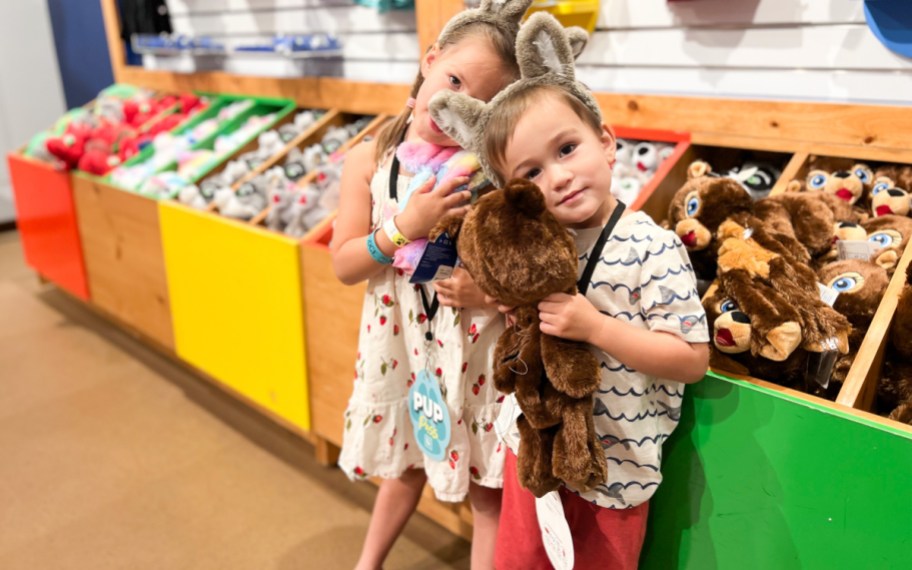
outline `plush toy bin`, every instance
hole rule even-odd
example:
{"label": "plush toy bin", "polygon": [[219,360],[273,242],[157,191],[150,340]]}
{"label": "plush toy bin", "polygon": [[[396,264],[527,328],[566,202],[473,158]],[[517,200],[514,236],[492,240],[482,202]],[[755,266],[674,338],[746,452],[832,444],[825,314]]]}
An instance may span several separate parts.
{"label": "plush toy bin", "polygon": [[690,133],[620,126],[612,126],[616,138],[632,141],[640,141],[658,143],[669,143],[674,145],[672,152],[656,169],[650,180],[642,186],[636,200],[627,205],[634,210],[640,210],[660,184],[682,159],[690,145]]}
{"label": "plush toy bin", "polygon": [[[196,210],[175,202],[163,200],[159,204],[162,226],[162,240],[174,326],[175,345],[178,356],[211,377],[227,390],[252,403],[267,416],[293,431],[303,433],[311,428],[305,345],[305,312],[302,278],[309,271],[301,255],[300,240],[271,231],[258,224],[262,217],[246,222],[223,217],[212,211]],[[267,163],[275,164],[294,146],[302,148],[320,140],[328,128],[351,122],[355,116],[330,111]],[[336,301],[329,297],[321,300],[323,306],[336,306]],[[305,184],[312,175],[307,175],[300,182]]]}
{"label": "plush toy bin", "polygon": [[[168,351],[174,350],[174,338],[162,243],[158,208],[155,200],[121,189],[106,179],[76,173],[72,178],[79,230],[85,256],[86,269],[93,303],[104,312]],[[260,113],[277,112],[277,121],[294,110],[294,104],[286,100],[266,99],[254,106]],[[236,128],[236,121],[228,121],[220,131]],[[198,115],[191,121],[194,125],[207,117]],[[211,144],[218,132],[199,144]],[[225,162],[234,157],[236,151],[219,159]],[[210,109],[202,113],[214,112]]]}
{"label": "plush toy bin", "polygon": [[[26,262],[41,276],[82,300],[88,301],[90,294],[78,229],[70,173],[59,169],[53,164],[26,156],[23,147],[7,156],[17,215],[17,226],[21,239]],[[146,129],[161,116],[153,118],[140,129]],[[86,109],[94,105],[94,101],[85,104]],[[176,107],[165,111],[161,115],[173,112]]]}
{"label": "plush toy bin", "polygon": [[[912,469],[912,428],[868,412],[881,373],[883,353],[912,248],[906,247],[835,403],[756,378],[739,376],[723,370],[712,370],[703,381],[687,388],[681,423],[663,448],[663,482],[650,504],[650,525],[641,565],[642,569],[751,567],[756,568],[853,568],[892,567],[887,561],[905,559],[909,543],[908,506],[912,501],[907,475]],[[772,193],[784,192],[789,181],[805,176],[808,152],[798,152],[789,159]],[[696,146],[680,161],[684,167],[697,157],[723,165],[733,150]],[[668,191],[673,192],[684,182],[682,178],[658,189],[653,199],[664,203],[646,205],[645,210],[667,216]],[[750,151],[754,158],[777,159],[775,155]],[[856,548],[861,540],[867,548]]]}

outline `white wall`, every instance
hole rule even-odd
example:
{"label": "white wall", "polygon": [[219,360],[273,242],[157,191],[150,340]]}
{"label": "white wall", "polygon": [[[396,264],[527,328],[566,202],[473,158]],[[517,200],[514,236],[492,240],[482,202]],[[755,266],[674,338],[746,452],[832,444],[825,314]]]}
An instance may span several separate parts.
{"label": "white wall", "polygon": [[[862,0],[690,0],[672,3],[665,0],[605,0],[593,39],[580,61],[580,78],[595,89],[603,91],[759,98],[777,98],[909,104],[912,97],[912,61],[892,54],[878,42],[865,24]],[[345,39],[345,75],[352,79],[409,83],[413,79],[418,52],[414,12],[397,12],[381,16],[373,10],[353,5],[349,0],[170,0],[175,28],[184,33],[207,33],[231,40],[263,37],[276,32],[335,31]]]}
{"label": "white wall", "polygon": [[16,0],[12,1],[0,1],[0,150],[4,154],[0,171],[0,200],[12,200],[5,157],[6,153],[24,144],[36,133],[52,124],[66,110],[47,7],[45,0]]}

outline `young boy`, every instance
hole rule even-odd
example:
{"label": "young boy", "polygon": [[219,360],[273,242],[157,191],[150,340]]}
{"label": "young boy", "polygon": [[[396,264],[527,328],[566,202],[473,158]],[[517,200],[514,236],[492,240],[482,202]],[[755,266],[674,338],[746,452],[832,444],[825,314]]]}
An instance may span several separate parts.
{"label": "young boy", "polygon": [[[601,383],[595,396],[594,423],[608,462],[608,479],[586,494],[562,487],[560,495],[573,539],[576,568],[636,569],[644,538],[649,500],[661,481],[661,447],[680,419],[684,384],[700,381],[707,369],[709,336],[692,269],[685,249],[674,233],[658,227],[645,213],[629,211],[611,195],[611,176],[616,143],[589,91],[573,79],[573,51],[563,32],[543,15],[531,18],[517,39],[517,53],[538,64],[522,66],[523,78],[506,89],[479,112],[462,112],[474,105],[453,96],[445,107],[460,117],[463,134],[472,131],[480,161],[497,184],[511,178],[525,178],[539,185],[550,212],[573,233],[580,256],[580,272],[593,263],[591,278],[580,284],[586,295],[551,294],[539,305],[542,332],[589,343],[600,364]],[[518,485],[515,454],[518,442],[508,440],[503,501],[495,560],[498,570],[551,568],[541,538],[533,495]],[[592,250],[605,226],[614,224],[600,252]]]}

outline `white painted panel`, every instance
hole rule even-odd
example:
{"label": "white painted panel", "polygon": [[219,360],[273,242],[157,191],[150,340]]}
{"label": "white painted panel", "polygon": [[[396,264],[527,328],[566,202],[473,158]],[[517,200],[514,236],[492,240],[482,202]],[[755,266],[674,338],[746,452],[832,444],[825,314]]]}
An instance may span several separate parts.
{"label": "white painted panel", "polygon": [[900,72],[860,72],[777,70],[738,70],[603,68],[582,67],[577,71],[580,80],[595,91],[627,93],[638,93],[757,99],[777,99],[867,103],[912,106],[912,74]]}
{"label": "white painted panel", "polygon": [[597,28],[677,27],[735,25],[748,26],[788,24],[865,23],[862,0],[695,0],[679,2],[668,2],[664,0],[602,0]]}
{"label": "white painted panel", "polygon": [[180,16],[195,12],[226,12],[230,11],[243,12],[256,10],[263,11],[276,9],[323,8],[334,5],[349,6],[354,6],[353,0],[169,0],[167,4],[172,16]]}
{"label": "white painted panel", "polygon": [[[384,83],[402,83],[411,85],[415,79],[418,69],[417,62],[410,63],[402,62],[378,62],[344,61],[344,77],[349,80]],[[344,107],[344,102],[339,105]]]}
{"label": "white painted panel", "polygon": [[310,32],[379,32],[416,31],[415,11],[395,11],[380,15],[376,10],[359,6],[337,6],[317,9],[301,9],[225,12],[208,12],[171,18],[175,32],[194,35],[233,36],[238,35]]}
{"label": "white painted panel", "polygon": [[599,64],[634,66],[779,68],[852,69],[901,69],[912,70],[912,61],[890,52],[879,42],[865,25],[848,24],[839,26],[738,29],[660,29],[611,31],[595,33],[578,61],[582,64]]}

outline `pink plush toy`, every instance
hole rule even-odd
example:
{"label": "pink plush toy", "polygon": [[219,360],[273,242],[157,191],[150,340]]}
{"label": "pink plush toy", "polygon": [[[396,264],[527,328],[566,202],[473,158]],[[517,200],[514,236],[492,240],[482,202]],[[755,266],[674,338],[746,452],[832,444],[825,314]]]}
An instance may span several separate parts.
{"label": "pink plush toy", "polygon": [[[404,210],[411,195],[428,181],[432,176],[436,176],[435,188],[441,184],[458,177],[470,177],[469,183],[459,189],[468,188],[473,191],[472,201],[476,198],[475,191],[485,185],[485,179],[474,153],[455,147],[443,147],[429,143],[404,142],[397,148],[397,157],[406,170],[415,173],[404,196],[399,199],[399,211],[384,212],[384,220],[389,218]],[[400,248],[395,252],[393,265],[409,274],[413,273],[426,248],[427,240],[422,237]]]}

